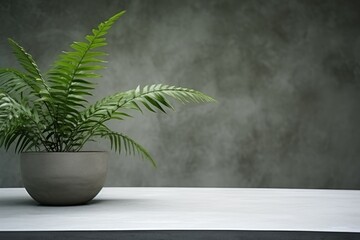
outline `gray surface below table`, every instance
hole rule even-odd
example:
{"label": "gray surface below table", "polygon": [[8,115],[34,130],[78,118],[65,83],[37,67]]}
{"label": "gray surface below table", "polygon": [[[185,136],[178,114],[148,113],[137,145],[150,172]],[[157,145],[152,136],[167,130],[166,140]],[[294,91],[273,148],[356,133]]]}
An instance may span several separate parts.
{"label": "gray surface below table", "polygon": [[[299,238],[293,239],[307,239],[307,234],[312,234],[312,240],[318,234],[324,235],[333,233],[333,239],[356,239],[351,237],[356,235],[359,240],[360,226],[360,191],[340,190],[267,189],[215,188],[104,188],[100,194],[90,203],[82,206],[56,207],[41,206],[32,201],[24,189],[20,188],[0,189],[0,234],[6,234],[15,236],[21,231],[23,235],[36,234],[49,234],[56,233],[67,234],[72,231],[76,234],[92,234],[85,231],[95,231],[99,234],[107,233],[109,237],[113,232],[120,231],[129,236],[133,233],[141,234],[140,231],[161,234],[173,234],[174,239],[182,234],[190,234],[195,237],[214,236],[221,232],[231,238],[232,234],[250,234],[254,237],[263,234],[267,236],[276,235],[279,240],[291,233]],[[261,237],[243,239],[273,239]],[[300,238],[301,234],[294,234],[302,231],[305,238]],[[133,239],[127,237],[123,239]]]}
{"label": "gray surface below table", "polygon": [[181,230],[173,231],[160,231],[154,230],[152,231],[86,231],[80,232],[76,231],[54,232],[0,232],[0,239],[21,240],[26,239],[47,240],[60,240],[64,239],[69,240],[92,240],[96,239],[107,240],[187,240],[265,240],[360,240],[360,234],[354,233],[315,232],[268,231],[188,231]]}

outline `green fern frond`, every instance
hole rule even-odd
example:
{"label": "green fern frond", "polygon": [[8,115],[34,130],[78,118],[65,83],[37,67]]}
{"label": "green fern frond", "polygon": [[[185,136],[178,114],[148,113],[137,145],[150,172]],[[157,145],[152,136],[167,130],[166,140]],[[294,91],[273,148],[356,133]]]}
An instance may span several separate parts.
{"label": "green fern frond", "polygon": [[14,55],[17,57],[18,61],[24,68],[34,79],[38,79],[43,80],[43,78],[37,65],[30,54],[27,53],[23,47],[22,47],[16,42],[10,38],[8,40],[11,47],[12,47]]}
{"label": "green fern frond", "polygon": [[44,99],[50,100],[49,88],[46,83],[36,63],[31,55],[25,51],[25,49],[12,39],[9,38],[8,40],[18,61],[24,68],[28,73],[28,75],[22,74],[14,70],[9,70],[14,74],[23,79],[26,83],[28,85],[37,93],[40,98],[44,97]]}
{"label": "green fern frond", "polygon": [[25,51],[25,49],[12,39],[8,39],[14,54],[20,64],[25,69],[26,74],[14,69],[0,69],[0,87],[2,91],[12,96],[23,105],[33,108],[33,113],[36,113],[36,118],[40,121],[49,123],[52,122],[53,110],[51,103],[53,98],[50,94],[49,89],[37,65],[30,54]]}
{"label": "green fern frond", "polygon": [[215,100],[209,96],[193,89],[158,84],[146,86],[141,90],[140,86],[133,90],[130,90],[126,92],[122,92],[106,97],[92,105],[82,112],[80,122],[86,122],[88,119],[97,120],[106,116],[110,117],[119,110],[124,109],[133,109],[143,111],[139,105],[142,104],[147,109],[155,113],[156,109],[166,113],[164,108],[174,109],[170,102],[167,100],[166,96],[172,97],[184,103],[193,102],[197,103],[202,102],[215,102]]}
{"label": "green fern frond", "polygon": [[97,49],[106,45],[105,36],[112,25],[126,12],[122,11],[101,24],[95,29],[92,30],[92,34],[85,36],[86,42],[74,42],[70,47],[74,50],[70,52],[64,52],[55,63],[47,75],[50,83],[50,93],[54,102],[54,107],[55,111],[54,116],[55,128],[58,129],[57,138],[60,143],[60,150],[62,149],[63,141],[67,140],[77,122],[79,115],[79,109],[84,109],[87,102],[86,96],[91,94],[91,92],[94,88],[94,84],[86,79],[101,77],[95,72],[105,67],[99,63],[103,63],[102,57],[108,54],[98,51]]}
{"label": "green fern frond", "polygon": [[7,68],[8,69],[0,69],[0,89],[4,92],[11,95],[15,95],[20,96],[18,95],[25,94],[30,96],[28,97],[33,97],[32,101],[39,101],[40,99],[44,101],[51,101],[51,97],[49,93],[45,84],[40,80],[35,80],[32,76],[24,74],[20,72],[15,69],[11,69]]}
{"label": "green fern frond", "polygon": [[[122,11],[99,25],[97,29],[93,29],[91,35],[87,35],[86,38],[87,42],[74,42],[70,47],[74,50],[70,52],[64,52],[64,54],[60,55],[60,59],[56,62],[53,67],[48,73],[49,81],[51,84],[52,92],[56,101],[60,116],[59,118],[64,118],[66,113],[69,111],[76,113],[78,107],[83,108],[87,100],[80,95],[91,95],[90,90],[93,90],[93,84],[85,78],[96,78],[101,76],[94,72],[105,67],[98,64],[104,62],[101,58],[106,55],[105,53],[96,51],[95,50],[106,45],[106,41],[105,36],[112,25],[126,12]],[[67,109],[63,108],[67,105]]]}
{"label": "green fern frond", "polygon": [[[18,123],[21,126],[28,126],[30,132],[27,137],[23,139],[23,144],[30,144],[30,147],[34,146],[35,148],[39,149],[42,143],[24,140],[36,137],[30,136],[32,131],[35,130],[42,131],[45,127],[43,126],[50,126],[53,121],[51,109],[51,105],[52,99],[47,89],[47,87],[41,79],[36,80],[30,75],[22,73],[14,69],[0,69],[0,92],[3,92],[0,102],[2,102],[2,106],[11,106],[11,108],[1,108],[0,111],[5,118],[0,117],[0,121],[9,125],[9,124],[13,126]],[[7,130],[1,134],[5,137],[15,133],[19,130],[10,131],[8,127]],[[19,147],[19,150],[26,150],[29,148]],[[11,102],[3,102],[8,99]],[[35,135],[40,136],[39,131]],[[16,121],[14,118],[20,116]],[[47,145],[44,149],[49,149]],[[39,126],[34,125],[31,123],[35,123]],[[4,96],[5,93],[8,96]],[[26,132],[25,130],[20,132]]]}
{"label": "green fern frond", "polygon": [[156,163],[155,161],[145,148],[138,143],[134,140],[127,136],[121,133],[114,132],[109,129],[104,125],[102,125],[95,131],[94,132],[94,136],[99,136],[103,138],[105,138],[109,140],[111,145],[111,148],[120,154],[123,150],[126,154],[132,155],[136,154],[141,156],[141,158],[145,159],[150,161],[154,167],[156,167]]}
{"label": "green fern frond", "polygon": [[186,88],[157,84],[154,85],[146,86],[141,90],[140,86],[133,90],[122,92],[106,97],[92,105],[82,112],[81,112],[79,117],[76,121],[76,127],[73,129],[66,142],[67,149],[72,149],[75,142],[74,137],[79,134],[83,134],[89,138],[95,129],[105,122],[116,119],[118,120],[122,120],[126,117],[132,117],[124,110],[133,109],[143,112],[139,105],[142,104],[147,109],[153,112],[158,109],[166,114],[164,108],[174,109],[170,103],[166,98],[166,96],[170,96],[184,103],[187,102],[214,102],[215,100],[209,96],[195,90]]}
{"label": "green fern frond", "polygon": [[0,93],[0,147],[4,145],[7,150],[16,139],[17,143],[14,151],[20,152],[24,150],[27,150],[34,146],[38,147],[41,143],[39,136],[40,136],[39,132],[41,128],[41,124],[39,119],[36,113],[35,115],[36,110],[32,110],[22,103],[17,102],[17,101],[5,93]]}
{"label": "green fern frond", "polygon": [[[154,112],[154,109],[157,109],[165,113],[163,107],[174,109],[166,98],[167,95],[183,103],[187,103],[192,102],[196,103],[205,102],[215,102],[215,100],[209,96],[201,92],[192,89],[180,87],[164,85],[162,84],[155,84],[146,86],[140,91],[140,87],[134,90],[129,91],[128,98],[124,100],[124,104],[119,108],[134,108],[133,102],[136,102],[142,104],[149,110]],[[137,106],[136,104],[135,109],[141,110]]]}
{"label": "green fern frond", "polygon": [[36,91],[33,89],[38,87],[36,86],[29,86],[27,79],[26,75],[25,75],[14,69],[10,69],[6,68],[8,69],[0,69],[0,88],[2,92],[4,92],[8,94],[16,93],[20,93],[26,90],[30,87],[30,92],[34,94]]}

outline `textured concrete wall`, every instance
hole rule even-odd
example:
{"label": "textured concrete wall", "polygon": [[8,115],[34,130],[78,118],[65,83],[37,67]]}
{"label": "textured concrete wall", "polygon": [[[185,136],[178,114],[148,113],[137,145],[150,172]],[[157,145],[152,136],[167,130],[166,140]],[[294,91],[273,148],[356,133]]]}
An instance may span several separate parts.
{"label": "textured concrete wall", "polygon": [[[148,113],[143,115],[137,114],[134,120],[111,126],[132,136],[149,149],[158,162],[159,167],[155,170],[147,163],[135,158],[112,154],[107,186],[193,186],[260,187],[336,188],[360,188],[360,77],[360,1],[268,1],[224,1],[157,1],[64,0],[60,1],[32,0],[1,0],[0,5],[0,67],[17,66],[5,39],[10,36],[25,47],[36,59],[43,70],[47,69],[57,54],[75,40],[79,40],[101,21],[122,9],[128,9],[127,13],[109,34],[109,66],[99,81],[96,97],[135,87],[139,84],[164,83],[190,87],[206,92],[218,100],[218,104],[188,105],[176,104],[177,110],[168,115]],[[0,186],[21,186],[18,167],[18,155],[1,150],[0,169]],[[101,142],[91,148],[107,149],[107,142]]]}

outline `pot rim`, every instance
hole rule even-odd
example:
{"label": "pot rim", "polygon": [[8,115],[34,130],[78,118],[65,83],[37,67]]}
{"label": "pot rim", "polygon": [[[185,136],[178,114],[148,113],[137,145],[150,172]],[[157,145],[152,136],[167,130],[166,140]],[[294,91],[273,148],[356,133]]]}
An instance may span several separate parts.
{"label": "pot rim", "polygon": [[62,152],[39,152],[34,151],[30,152],[23,152],[19,154],[77,154],[94,153],[109,153],[106,151],[82,151],[74,152],[76,151]]}

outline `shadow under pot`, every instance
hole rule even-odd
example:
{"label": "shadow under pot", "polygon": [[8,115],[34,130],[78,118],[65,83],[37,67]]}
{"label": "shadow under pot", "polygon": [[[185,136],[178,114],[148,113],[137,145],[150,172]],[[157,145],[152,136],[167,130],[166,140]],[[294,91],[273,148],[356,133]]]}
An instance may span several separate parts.
{"label": "shadow under pot", "polygon": [[100,191],[103,187],[106,178],[108,154],[107,152],[29,152],[21,154],[20,159],[21,173],[24,186],[26,190],[34,200],[43,205],[47,205],[60,206],[85,204],[94,198]]}

